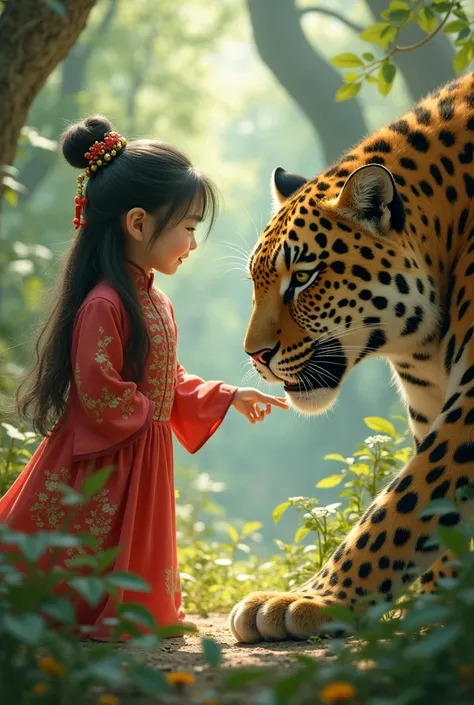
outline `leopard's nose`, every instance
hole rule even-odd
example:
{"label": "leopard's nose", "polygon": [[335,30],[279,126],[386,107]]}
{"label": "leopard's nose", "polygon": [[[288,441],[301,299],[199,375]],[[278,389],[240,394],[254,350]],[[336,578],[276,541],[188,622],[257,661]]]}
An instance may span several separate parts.
{"label": "leopard's nose", "polygon": [[246,350],[246,353],[254,360],[268,367],[269,368],[271,360],[279,348],[280,344],[279,343],[272,349],[268,348],[264,348],[257,351],[253,352]]}

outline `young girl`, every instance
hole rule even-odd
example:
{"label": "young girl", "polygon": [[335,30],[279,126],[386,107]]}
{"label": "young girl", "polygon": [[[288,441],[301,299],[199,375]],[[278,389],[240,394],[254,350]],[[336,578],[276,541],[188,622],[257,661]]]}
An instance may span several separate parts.
{"label": "young girl", "polygon": [[[13,486],[0,501],[0,522],[25,533],[62,528],[66,510],[54,483],[60,482],[78,490],[87,476],[103,467],[114,467],[106,484],[87,506],[80,508],[74,516],[72,531],[89,533],[97,539],[97,550],[121,546],[112,570],[136,572],[151,585],[150,593],[119,593],[118,602],[132,600],[149,608],[161,627],[184,622],[176,548],[172,432],[190,453],[196,453],[218,428],[231,405],[253,423],[262,421],[273,405],[287,409],[287,401],[250,388],[237,388],[217,381],[207,382],[187,373],[177,360],[177,332],[171,302],[153,283],[153,270],[172,276],[196,248],[195,228],[208,215],[212,225],[216,210],[216,194],[210,181],[193,168],[187,157],[173,146],[153,140],[137,140],[128,144],[103,117],[92,117],[71,126],[63,136],[63,155],[72,166],[83,169],[76,198],[75,237],[66,263],[56,303],[36,346],[36,363],[27,386],[19,387],[19,410],[45,438]],[[94,639],[109,640],[111,630],[102,621],[115,615],[115,602],[107,596],[95,609],[78,599],[75,607],[78,624],[95,626]],[[38,561],[43,567],[48,555]]]}

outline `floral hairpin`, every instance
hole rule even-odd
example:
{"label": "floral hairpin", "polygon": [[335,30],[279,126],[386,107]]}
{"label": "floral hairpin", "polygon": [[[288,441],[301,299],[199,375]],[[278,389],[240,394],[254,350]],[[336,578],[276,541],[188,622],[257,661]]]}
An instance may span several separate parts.
{"label": "floral hairpin", "polygon": [[82,210],[88,201],[83,195],[84,189],[84,182],[85,176],[90,178],[97,172],[98,168],[105,166],[113,160],[126,146],[127,140],[115,131],[105,133],[103,141],[95,141],[84,155],[90,165],[86,168],[85,173],[77,177],[78,184],[77,193],[75,199],[75,218],[72,220],[76,230],[87,225],[87,223],[82,217]]}

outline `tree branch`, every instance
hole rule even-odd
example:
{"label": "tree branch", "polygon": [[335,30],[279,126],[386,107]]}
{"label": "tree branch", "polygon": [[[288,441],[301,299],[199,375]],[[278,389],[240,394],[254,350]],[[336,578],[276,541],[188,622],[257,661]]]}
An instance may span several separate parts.
{"label": "tree branch", "polygon": [[[454,53],[453,46],[446,35],[439,33],[416,51],[416,61],[413,55],[407,52],[398,52],[393,55],[392,59],[402,73],[412,100],[416,102],[429,93],[453,78],[452,60]],[[408,44],[413,44],[427,37],[416,24],[413,23],[403,31],[403,36]],[[374,21],[379,22],[381,13],[387,8],[387,0],[365,0],[374,17]]]}
{"label": "tree branch", "polygon": [[278,80],[309,120],[320,139],[326,162],[331,163],[356,142],[366,133],[366,126],[360,105],[357,100],[342,104],[335,102],[335,94],[340,84],[340,74],[313,47],[308,41],[302,29],[300,14],[295,5],[295,0],[281,0],[276,4],[274,0],[247,0],[255,43],[262,59]]}
{"label": "tree branch", "polygon": [[365,28],[353,22],[342,15],[336,11],[327,8],[317,7],[306,7],[299,10],[301,16],[311,13],[315,13],[327,16],[337,20],[352,30],[357,33],[361,33]]}

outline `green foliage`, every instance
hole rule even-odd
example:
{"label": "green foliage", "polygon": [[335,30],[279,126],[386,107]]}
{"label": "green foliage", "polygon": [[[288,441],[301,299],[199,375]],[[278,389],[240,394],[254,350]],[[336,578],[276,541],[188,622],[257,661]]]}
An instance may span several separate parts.
{"label": "green foliage", "polygon": [[[76,592],[92,607],[96,606],[106,594],[114,596],[118,588],[146,592],[150,588],[141,578],[130,573],[103,573],[116,556],[116,550],[98,551],[95,538],[87,535],[67,533],[67,527],[71,522],[76,504],[86,504],[107,480],[111,470],[107,467],[88,479],[71,502],[71,494],[58,484],[57,489],[63,492],[63,504],[67,509],[63,527],[55,531],[41,531],[28,535],[0,525],[0,542],[4,548],[0,558],[0,702],[28,705],[44,695],[48,705],[62,705],[67,702],[83,703],[90,693],[104,688],[132,686],[143,692],[155,694],[167,692],[169,687],[164,677],[152,669],[135,653],[113,653],[107,644],[84,650],[80,643],[71,596]],[[161,633],[152,616],[143,606],[132,602],[120,604],[117,618],[107,620],[113,639],[124,633],[131,635],[130,645],[152,647],[159,643]],[[8,437],[18,445],[2,447],[2,458],[7,457],[15,468],[20,464],[25,444],[25,435],[4,423]],[[205,649],[209,659],[218,664],[217,648],[208,642]],[[68,550],[67,567],[58,569],[58,558],[63,550]],[[38,558],[49,554],[48,568],[38,568]],[[82,626],[78,630],[93,636],[95,629]],[[1,476],[3,481],[14,476],[12,472]],[[56,589],[60,583],[62,587],[60,595]],[[140,628],[146,629],[146,636]]]}
{"label": "green foliage", "polygon": [[[443,579],[436,595],[409,594],[395,603],[378,604],[358,615],[341,606],[327,608],[332,620],[329,630],[343,629],[352,636],[350,642],[334,639],[324,642],[334,658],[317,660],[298,654],[292,670],[281,672],[272,668],[238,669],[219,679],[205,698],[222,702],[246,702],[252,693],[261,703],[301,705],[335,702],[362,703],[366,705],[446,705],[469,705],[474,693],[474,657],[471,646],[474,623],[474,554],[466,551],[468,541],[474,534],[474,523],[462,528],[440,527],[434,539],[454,552],[458,578]],[[89,537],[71,535],[65,531],[43,532],[28,536],[1,527],[0,541],[17,548],[29,569],[20,574],[9,552],[0,556],[0,694],[2,701],[28,705],[40,700],[50,705],[86,702],[87,693],[113,690],[119,695],[128,687],[157,696],[170,690],[170,683],[161,672],[150,669],[136,651],[115,653],[105,646],[83,649],[75,636],[74,613],[67,597],[55,597],[51,589],[60,579],[92,605],[118,587],[146,591],[147,587],[138,576],[104,572],[114,559],[114,552],[80,553],[81,548],[93,548]],[[273,518],[277,523],[291,506],[296,509],[299,523],[292,545],[276,541],[280,552],[263,564],[251,550],[258,545],[261,522],[227,522],[222,507],[213,500],[225,487],[192,469],[180,471],[178,501],[179,554],[187,611],[205,613],[218,609],[226,610],[251,589],[287,589],[303,582],[321,566],[374,497],[408,459],[412,451],[391,421],[377,417],[366,417],[365,424],[378,434],[365,439],[349,458],[337,453],[328,454],[325,459],[342,467],[316,484],[318,489],[339,487],[341,502],[320,506],[317,498],[293,497],[275,508]],[[136,637],[130,644],[150,648],[163,636],[146,609],[135,603],[122,604],[113,627],[117,633],[124,629]],[[77,494],[63,489],[63,505],[69,510],[83,503],[107,481],[109,469],[96,474]],[[41,573],[36,566],[37,558],[46,551],[55,553],[66,548],[77,552],[65,571]],[[2,451],[7,450],[13,467],[21,467],[25,434],[5,424]],[[222,662],[221,648],[215,641],[203,636],[202,649],[208,667],[218,669]],[[457,508],[452,502],[438,500],[422,511],[440,516]],[[192,689],[187,692],[189,703],[202,703],[202,697]],[[455,502],[472,495],[472,489],[460,488]],[[77,569],[86,566],[91,570],[86,576]],[[193,676],[184,673],[192,686]],[[142,636],[139,627],[150,631]]]}
{"label": "green foliage", "polygon": [[[393,58],[399,52],[413,51],[432,39],[440,30],[450,35],[456,35],[455,42],[456,52],[453,62],[453,68],[457,74],[467,68],[474,58],[474,15],[467,3],[454,0],[447,2],[443,0],[433,0],[429,2],[422,0],[391,0],[386,10],[381,13],[382,22],[378,22],[361,31],[360,37],[365,41],[376,45],[384,56],[378,57],[371,53],[365,52],[360,56],[353,53],[345,53],[334,56],[330,63],[339,68],[352,70],[344,75],[345,84],[336,92],[336,101],[342,101],[355,97],[359,92],[364,82],[376,85],[379,93],[386,97],[392,89],[397,73]],[[402,44],[403,30],[414,22],[428,35],[414,45],[406,46]]]}

